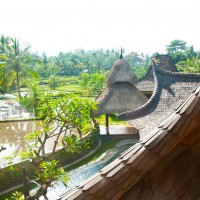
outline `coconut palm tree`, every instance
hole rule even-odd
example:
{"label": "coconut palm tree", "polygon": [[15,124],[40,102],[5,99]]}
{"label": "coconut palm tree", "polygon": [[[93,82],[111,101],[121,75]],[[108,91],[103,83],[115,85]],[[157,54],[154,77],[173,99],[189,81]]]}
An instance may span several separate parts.
{"label": "coconut palm tree", "polygon": [[5,66],[0,68],[0,83],[5,83],[6,79],[6,83],[10,84],[14,82],[16,79],[16,83],[18,94],[18,96],[21,100],[20,87],[20,79],[23,77],[27,77],[25,78],[32,77],[39,77],[38,73],[31,68],[35,62],[39,61],[34,59],[32,59],[34,58],[30,55],[29,50],[31,46],[27,45],[23,48],[21,48],[19,41],[20,40],[14,39],[10,39],[12,40],[8,44],[4,46],[4,54],[6,55],[5,62]]}

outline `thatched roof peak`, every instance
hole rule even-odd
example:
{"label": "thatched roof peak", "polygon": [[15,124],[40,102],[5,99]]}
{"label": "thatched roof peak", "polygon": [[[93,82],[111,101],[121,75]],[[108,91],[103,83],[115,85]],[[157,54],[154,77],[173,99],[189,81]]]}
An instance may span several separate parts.
{"label": "thatched roof peak", "polygon": [[137,82],[137,78],[136,74],[132,72],[130,65],[126,60],[122,59],[119,59],[115,61],[112,68],[108,74],[106,80],[107,85],[112,84],[116,82],[128,82],[134,84],[138,83]]}

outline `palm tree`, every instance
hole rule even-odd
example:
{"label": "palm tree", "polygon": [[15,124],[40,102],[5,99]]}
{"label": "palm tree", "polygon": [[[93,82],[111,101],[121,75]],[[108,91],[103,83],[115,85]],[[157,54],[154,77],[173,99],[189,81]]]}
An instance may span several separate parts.
{"label": "palm tree", "polygon": [[39,60],[32,59],[34,58],[30,55],[29,50],[31,46],[27,45],[23,48],[20,47],[19,40],[15,39],[11,39],[11,40],[9,44],[4,46],[4,52],[6,56],[5,62],[5,66],[1,67],[0,74],[0,82],[1,84],[5,78],[9,84],[14,82],[16,79],[16,83],[18,94],[18,96],[21,100],[20,87],[20,79],[23,77],[37,77],[39,76],[37,72],[32,69],[31,68],[31,63],[33,67],[33,64]]}

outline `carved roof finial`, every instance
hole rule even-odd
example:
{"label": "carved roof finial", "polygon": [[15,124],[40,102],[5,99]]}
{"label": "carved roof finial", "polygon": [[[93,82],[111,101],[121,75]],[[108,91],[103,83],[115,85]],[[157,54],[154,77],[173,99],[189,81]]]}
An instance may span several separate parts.
{"label": "carved roof finial", "polygon": [[122,48],[121,46],[121,52],[120,59],[123,59]]}

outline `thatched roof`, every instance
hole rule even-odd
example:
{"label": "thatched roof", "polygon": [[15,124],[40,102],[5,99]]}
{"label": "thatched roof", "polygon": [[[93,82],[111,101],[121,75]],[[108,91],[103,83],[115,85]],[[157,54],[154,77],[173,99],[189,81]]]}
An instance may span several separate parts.
{"label": "thatched roof", "polygon": [[112,68],[108,74],[106,80],[107,85],[112,84],[115,82],[129,82],[133,84],[136,84],[137,82],[137,78],[136,74],[134,74],[128,62],[123,59],[119,59],[114,63]]}
{"label": "thatched roof", "polygon": [[132,84],[128,82],[118,82],[110,85],[109,84],[101,94],[96,100],[99,104],[98,109],[95,113],[95,115],[99,115],[107,113],[108,114],[125,112],[126,111],[134,110],[139,107],[146,103],[148,99]]}
{"label": "thatched roof", "polygon": [[123,59],[120,59],[116,61],[115,62],[107,77],[106,81],[107,85],[106,89],[100,95],[95,101],[99,103],[98,108],[98,110],[93,114],[95,115],[105,114],[119,113],[127,111],[134,110],[144,104],[147,100],[146,96],[143,95],[133,84],[137,83],[137,77],[133,72],[128,62]]}

